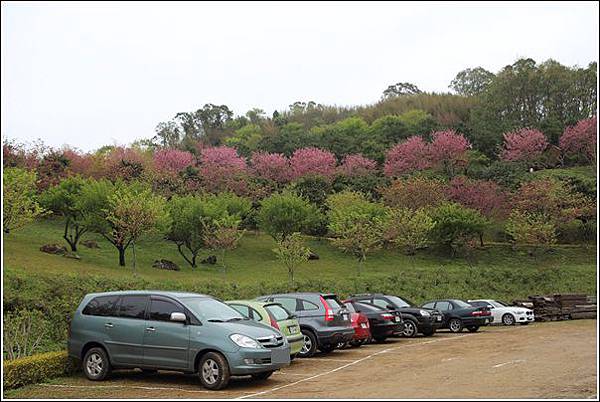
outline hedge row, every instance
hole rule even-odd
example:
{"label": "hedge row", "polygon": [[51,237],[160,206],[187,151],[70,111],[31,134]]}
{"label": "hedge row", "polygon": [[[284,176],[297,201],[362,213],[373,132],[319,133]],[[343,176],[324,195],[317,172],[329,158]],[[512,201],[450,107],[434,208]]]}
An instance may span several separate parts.
{"label": "hedge row", "polygon": [[20,387],[25,385],[39,383],[60,376],[73,373],[76,369],[75,362],[69,358],[66,351],[52,352],[44,353],[13,360],[5,360],[3,363],[3,382],[5,390]]}

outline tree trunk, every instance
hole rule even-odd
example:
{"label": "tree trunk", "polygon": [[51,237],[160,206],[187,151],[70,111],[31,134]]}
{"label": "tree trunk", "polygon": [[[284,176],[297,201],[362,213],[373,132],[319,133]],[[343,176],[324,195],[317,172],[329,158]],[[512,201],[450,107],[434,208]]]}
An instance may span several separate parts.
{"label": "tree trunk", "polygon": [[133,260],[133,273],[134,277],[137,275],[136,270],[136,260],[135,245],[135,241],[133,241],[132,244],[132,250],[133,256],[132,254]]}
{"label": "tree trunk", "polygon": [[191,251],[192,257],[190,260],[185,254],[182,248],[184,244],[182,243],[176,242],[177,247],[180,254],[188,264],[190,264],[192,268],[196,268],[196,260],[197,252],[195,252]]}
{"label": "tree trunk", "polygon": [[119,265],[121,266],[125,266],[125,248],[122,246],[117,246],[117,248],[119,252]]}
{"label": "tree trunk", "polygon": [[479,233],[480,246],[483,247],[484,247],[483,234],[484,233]]}

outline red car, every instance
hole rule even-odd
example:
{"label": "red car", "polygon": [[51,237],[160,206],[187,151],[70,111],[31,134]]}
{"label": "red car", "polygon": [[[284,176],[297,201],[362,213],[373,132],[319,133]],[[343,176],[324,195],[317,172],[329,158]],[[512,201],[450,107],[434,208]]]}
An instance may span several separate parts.
{"label": "red car", "polygon": [[351,346],[358,347],[367,342],[371,337],[369,321],[366,315],[356,312],[352,304],[344,300],[344,307],[347,308],[350,313],[351,322],[355,332],[353,339],[349,343]]}

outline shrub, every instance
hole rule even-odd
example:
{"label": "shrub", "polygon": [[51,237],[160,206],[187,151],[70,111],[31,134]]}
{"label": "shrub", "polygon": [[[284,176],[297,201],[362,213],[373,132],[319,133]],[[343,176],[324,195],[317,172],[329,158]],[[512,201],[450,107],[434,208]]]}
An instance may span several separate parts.
{"label": "shrub", "polygon": [[194,157],[190,152],[173,149],[160,149],[154,153],[153,158],[154,166],[157,171],[173,174],[179,173],[184,170],[189,166],[194,166]]}
{"label": "shrub", "polygon": [[365,260],[367,255],[380,248],[383,242],[383,233],[387,218],[387,211],[384,205],[368,201],[362,193],[346,191],[329,196],[327,202],[329,210],[327,214],[329,223],[328,228],[335,237],[332,241],[333,245],[357,258],[359,276],[361,271],[360,267]]}
{"label": "shrub", "polygon": [[44,210],[39,206],[35,196],[36,174],[19,168],[7,168],[3,170],[3,229],[5,233],[21,228],[43,214]]}
{"label": "shrub", "polygon": [[448,247],[454,253],[457,247],[465,245],[477,236],[481,236],[487,225],[487,221],[478,211],[464,207],[455,203],[445,203],[435,208],[431,212],[431,217],[434,223],[431,233],[432,239],[441,245]]}
{"label": "shrub", "polygon": [[296,268],[300,265],[307,262],[310,254],[310,250],[305,245],[300,234],[301,233],[293,233],[286,238],[282,239],[277,242],[277,247],[273,250],[277,257],[286,268],[287,269],[289,278],[292,285],[294,284],[294,273]]}
{"label": "shrub", "polygon": [[245,177],[247,173],[247,167],[245,159],[239,156],[235,149],[227,146],[221,146],[217,147],[209,147],[200,149],[200,165],[199,172],[204,187],[210,192],[231,191],[238,194],[245,193],[246,187]]}
{"label": "shrub", "polygon": [[3,382],[5,389],[9,389],[16,388],[21,386],[43,382],[53,378],[74,372],[76,369],[74,362],[69,358],[66,351],[50,352],[31,356],[14,360],[5,360],[3,363]]}
{"label": "shrub", "polygon": [[294,181],[288,188],[299,196],[309,201],[309,202],[322,209],[324,208],[327,197],[332,191],[332,183],[327,179],[321,176],[311,175],[302,177]]}
{"label": "shrub", "polygon": [[506,231],[512,238],[515,243],[521,245],[528,245],[543,246],[548,248],[555,244],[556,240],[556,227],[552,220],[542,214],[530,213],[526,213],[519,211],[513,211],[506,224]]}
{"label": "shrub", "polygon": [[406,253],[410,255],[414,254],[418,248],[423,248],[426,244],[433,226],[433,221],[425,209],[417,209],[415,212],[407,208],[397,208],[391,210],[386,227],[385,235],[385,239],[398,247],[403,248]]}
{"label": "shrub", "polygon": [[320,214],[316,207],[303,198],[290,192],[275,193],[261,201],[261,205],[258,216],[258,222],[259,228],[273,237],[274,239],[279,240],[286,238],[293,233],[310,231],[320,220]]}
{"label": "shrub", "polygon": [[46,323],[43,314],[35,310],[31,311],[25,310],[20,311],[8,312],[3,315],[3,355],[9,360],[21,358],[31,355],[37,352],[40,347],[42,347],[46,336]]}
{"label": "shrub", "polygon": [[450,181],[446,191],[449,199],[466,207],[474,209],[478,211],[484,216],[489,219],[500,219],[504,218],[509,210],[508,195],[501,187],[492,181],[470,180],[462,176],[454,178]]}
{"label": "shrub", "polygon": [[414,210],[425,207],[433,207],[439,205],[447,200],[444,183],[438,180],[424,178],[419,176],[406,179],[397,179],[387,186],[380,189],[384,203],[389,207],[407,208]]}

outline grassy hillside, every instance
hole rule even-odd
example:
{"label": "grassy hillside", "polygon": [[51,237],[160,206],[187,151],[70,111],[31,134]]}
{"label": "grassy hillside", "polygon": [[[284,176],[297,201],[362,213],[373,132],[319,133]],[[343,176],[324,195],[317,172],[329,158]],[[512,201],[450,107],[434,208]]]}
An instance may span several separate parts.
{"label": "grassy hillside", "polygon": [[[391,276],[410,277],[432,274],[466,279],[475,270],[506,272],[523,275],[556,274],[566,280],[554,284],[557,290],[575,290],[595,292],[595,247],[562,246],[553,252],[533,258],[523,251],[512,251],[508,245],[493,244],[475,252],[470,258],[451,258],[436,250],[424,250],[412,258],[393,250],[383,250],[367,258],[360,280],[364,281]],[[272,249],[275,245],[272,239],[266,235],[247,232],[240,247],[226,255],[227,271],[219,265],[200,265],[194,270],[178,254],[175,245],[157,237],[146,240],[137,245],[137,275],[139,279],[158,283],[177,282],[184,286],[206,282],[215,283],[232,282],[241,285],[264,283],[284,283],[288,280],[286,272],[275,258]],[[89,233],[85,238],[97,240],[101,249],[91,249],[81,246],[78,253],[83,259],[75,260],[39,252],[39,246],[48,243],[61,243],[62,227],[60,221],[47,220],[21,230],[4,237],[4,267],[11,271],[25,272],[30,275],[41,274],[75,274],[79,276],[99,276],[104,278],[129,280],[133,277],[131,249],[128,253],[127,267],[119,267],[116,249],[100,237]],[[356,263],[354,259],[330,246],[326,240],[310,239],[309,246],[322,258],[317,261],[311,261],[299,269],[297,275],[299,282],[317,279],[343,282],[357,279]],[[512,283],[509,275],[506,283],[493,285],[512,289],[513,297],[521,297],[534,290],[533,283]],[[160,258],[170,259],[180,265],[181,271],[177,272],[161,270],[151,267],[153,261]],[[415,289],[413,296],[421,296],[422,290]]]}
{"label": "grassy hillside", "polygon": [[[419,303],[431,298],[452,297],[462,298],[489,297],[508,301],[535,293],[570,292],[596,293],[596,250],[594,246],[559,246],[554,251],[532,258],[525,251],[514,252],[507,244],[492,244],[474,252],[470,257],[451,258],[434,249],[422,250],[415,256],[409,257],[395,251],[383,250],[367,259],[361,275],[357,275],[355,260],[331,247],[326,240],[309,239],[310,248],[321,256],[320,260],[310,261],[298,270],[294,288],[289,284],[286,272],[272,254],[273,240],[264,234],[247,233],[238,249],[228,254],[226,272],[218,265],[201,265],[193,271],[178,254],[175,245],[157,238],[148,239],[137,246],[138,264],[136,276],[132,271],[130,250],[126,267],[119,267],[116,250],[105,240],[90,234],[85,238],[97,240],[101,249],[91,249],[81,246],[79,261],[40,252],[38,247],[47,243],[62,243],[62,222],[49,220],[40,222],[4,237],[3,301],[5,313],[13,314],[11,320],[32,316],[38,331],[44,338],[37,352],[65,349],[68,319],[86,293],[122,289],[148,289],[181,290],[210,294],[223,299],[238,298],[253,298],[261,294],[294,290],[335,292],[344,297],[352,293],[371,291],[400,294]],[[182,271],[162,271],[150,266],[158,258],[170,259],[180,265]]]}

